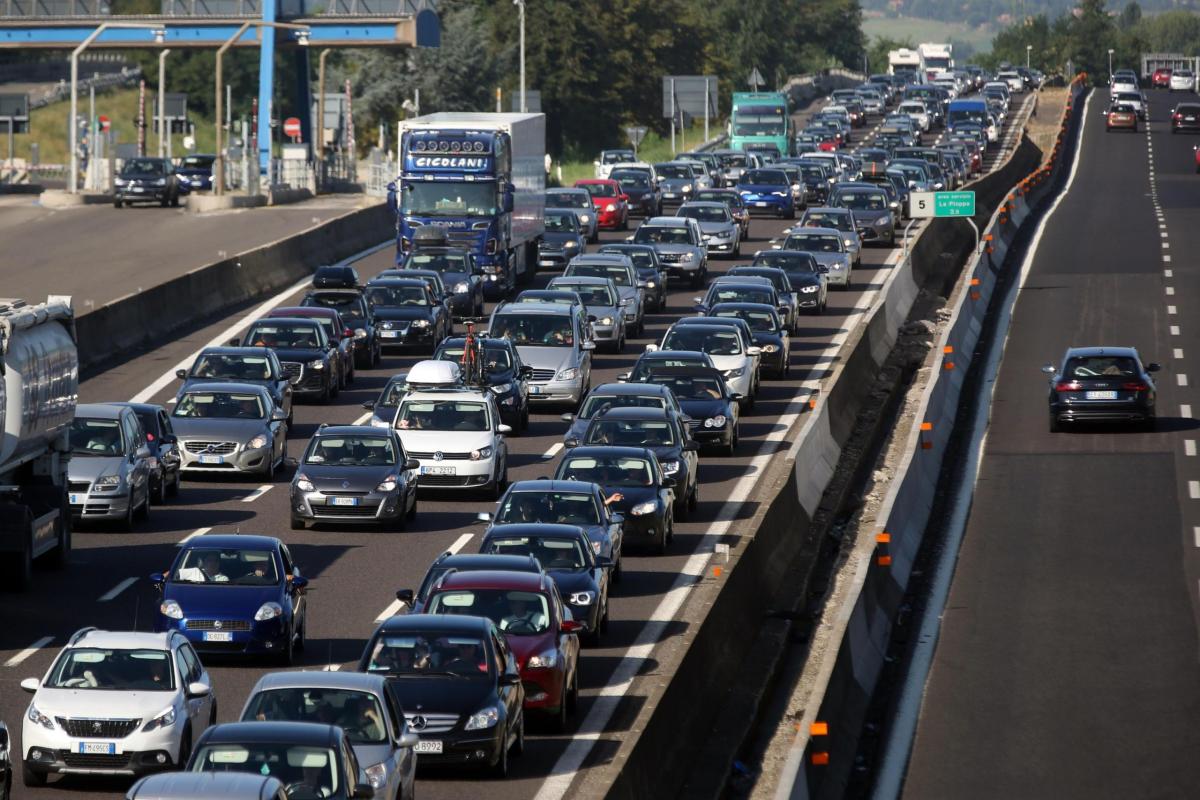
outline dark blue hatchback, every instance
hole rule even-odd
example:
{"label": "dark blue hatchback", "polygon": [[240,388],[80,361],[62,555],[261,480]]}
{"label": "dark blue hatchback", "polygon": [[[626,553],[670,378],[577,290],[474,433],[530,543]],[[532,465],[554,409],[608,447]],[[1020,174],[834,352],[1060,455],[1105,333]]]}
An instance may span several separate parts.
{"label": "dark blue hatchback", "polygon": [[155,631],[180,630],[201,653],[261,654],[278,655],[285,664],[291,664],[295,650],[304,648],[307,605],[305,590],[309,580],[301,576],[286,545],[274,537],[246,535],[203,535],[184,542],[169,572],[151,574],[151,581],[158,587],[162,597],[155,618]]}
{"label": "dark blue hatchback", "polygon": [[794,218],[795,208],[790,180],[782,169],[760,168],[746,171],[738,181],[736,188],[747,208],[753,213],[771,212],[780,217]]}

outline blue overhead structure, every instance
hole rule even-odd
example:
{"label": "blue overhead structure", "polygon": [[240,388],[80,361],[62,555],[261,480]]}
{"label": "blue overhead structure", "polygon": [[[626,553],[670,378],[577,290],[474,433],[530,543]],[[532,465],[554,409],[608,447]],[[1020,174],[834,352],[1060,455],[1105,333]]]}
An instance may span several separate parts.
{"label": "blue overhead structure", "polygon": [[[160,44],[151,29],[108,28],[88,48],[219,48],[248,20],[302,24],[309,27],[308,47],[440,47],[440,24],[434,0],[161,0],[161,15],[125,17],[111,15],[108,0],[0,0],[0,49],[73,49],[105,22],[160,23],[165,34]],[[239,47],[260,46],[260,75],[258,137],[261,168],[266,168],[270,155],[274,55],[276,46],[296,48],[299,81],[294,90],[305,141],[311,141],[309,66],[307,50],[300,47],[294,31],[250,27],[234,45]]]}

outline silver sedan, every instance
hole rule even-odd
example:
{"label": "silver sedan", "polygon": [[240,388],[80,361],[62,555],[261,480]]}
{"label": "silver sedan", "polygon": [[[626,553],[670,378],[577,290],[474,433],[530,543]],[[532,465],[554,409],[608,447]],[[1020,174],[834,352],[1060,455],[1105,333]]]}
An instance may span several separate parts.
{"label": "silver sedan", "polygon": [[274,404],[268,391],[261,386],[235,383],[213,383],[191,389],[181,395],[172,414],[172,423],[179,440],[183,470],[196,471],[257,474],[270,477],[286,457],[286,411]]}

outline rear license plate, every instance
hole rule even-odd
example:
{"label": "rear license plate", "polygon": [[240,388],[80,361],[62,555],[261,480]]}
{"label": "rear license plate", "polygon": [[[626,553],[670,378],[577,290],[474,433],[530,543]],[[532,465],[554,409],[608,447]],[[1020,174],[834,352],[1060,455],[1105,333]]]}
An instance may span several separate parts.
{"label": "rear license plate", "polygon": [[357,506],[359,503],[359,498],[355,497],[331,497],[329,500],[329,504],[335,506]]}
{"label": "rear license plate", "polygon": [[414,746],[414,751],[417,753],[443,754],[443,742],[440,740],[421,740]]}
{"label": "rear license plate", "polygon": [[204,641],[211,642],[232,642],[232,633],[228,631],[205,631],[203,635]]}
{"label": "rear license plate", "polygon": [[456,475],[456,468],[451,466],[422,466],[420,470],[420,474],[433,475]]}
{"label": "rear license plate", "polygon": [[78,745],[78,753],[83,754],[106,754],[111,755],[116,753],[116,748],[115,743],[101,742],[80,742]]}
{"label": "rear license plate", "polygon": [[383,330],[379,332],[383,338],[398,338],[400,334],[399,331],[391,330]]}
{"label": "rear license plate", "polygon": [[758,201],[755,203],[756,207],[767,207],[771,204],[765,201]]}
{"label": "rear license plate", "polygon": [[1117,399],[1117,391],[1087,391],[1085,397],[1089,400],[1113,400]]}
{"label": "rear license plate", "polygon": [[224,463],[224,459],[223,456],[217,455],[201,455],[197,458],[200,464],[211,464],[215,465]]}
{"label": "rear license plate", "polygon": [[72,493],[68,495],[69,504],[74,505],[79,505],[84,503],[86,499],[86,494],[76,494]]}
{"label": "rear license plate", "polygon": [[1193,122],[1197,119],[1196,118],[1195,116],[1186,116],[1185,115],[1184,120],[1189,122]]}

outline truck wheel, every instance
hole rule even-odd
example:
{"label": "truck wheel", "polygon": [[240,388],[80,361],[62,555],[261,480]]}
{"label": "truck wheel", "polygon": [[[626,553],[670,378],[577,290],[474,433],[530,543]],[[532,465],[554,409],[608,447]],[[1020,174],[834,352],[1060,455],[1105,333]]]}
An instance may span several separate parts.
{"label": "truck wheel", "polygon": [[59,546],[44,558],[51,567],[60,568],[66,566],[72,545],[72,525],[69,507],[65,501],[60,506],[59,535]]}
{"label": "truck wheel", "polygon": [[28,507],[10,504],[0,507],[0,528],[20,532],[20,550],[5,559],[8,563],[5,571],[15,591],[24,591],[29,589],[32,583],[33,564],[32,549],[33,517]]}

